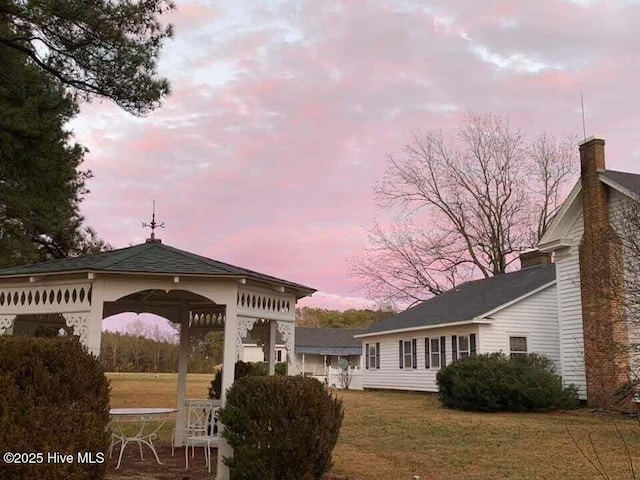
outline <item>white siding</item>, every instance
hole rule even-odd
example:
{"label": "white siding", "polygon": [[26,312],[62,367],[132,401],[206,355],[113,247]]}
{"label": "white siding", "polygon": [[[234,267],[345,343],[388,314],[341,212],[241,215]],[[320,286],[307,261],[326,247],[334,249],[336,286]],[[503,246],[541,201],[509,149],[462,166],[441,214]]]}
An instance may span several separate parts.
{"label": "white siding", "polygon": [[489,325],[480,325],[478,348],[479,353],[502,352],[509,354],[509,336],[527,336],[527,348],[529,353],[537,353],[546,355],[556,364],[557,372],[560,373],[560,345],[558,319],[558,307],[556,286],[552,285],[492,315],[493,323]]}
{"label": "white siding", "polygon": [[[575,246],[566,249],[557,253],[555,258],[558,287],[558,303],[561,338],[561,349],[562,355],[561,370],[565,383],[572,383],[579,387],[581,398],[586,399],[586,384],[584,362],[584,343],[580,284],[579,245],[582,239],[584,228],[582,211],[569,230],[567,237],[571,239]],[[609,207],[610,223],[615,226],[620,210],[620,203],[624,196],[615,190],[610,190]],[[577,200],[581,202],[580,195]]]}
{"label": "white siding", "polygon": [[[243,344],[239,358],[239,359],[245,362],[264,362],[264,354],[261,346],[258,346],[254,344]],[[286,349],[276,347],[276,356],[278,351],[282,352],[281,353],[282,362],[286,361]]]}
{"label": "white siding", "polygon": [[[579,259],[579,246],[583,233],[583,217],[581,212],[569,231],[567,237],[573,241],[574,246],[557,253],[555,257],[558,299],[558,310],[561,346],[561,373],[566,384],[575,384],[579,389],[581,398],[586,398],[586,385],[584,363],[584,350]],[[578,201],[582,201],[579,196]]]}
{"label": "white siding", "polygon": [[[528,351],[548,355],[558,366],[560,362],[560,352],[559,331],[557,319],[557,295],[555,285],[552,285],[492,315],[493,323],[487,324],[440,328],[404,333],[387,334],[363,338],[363,353],[366,344],[380,343],[380,369],[363,369],[363,380],[364,388],[377,388],[437,392],[436,374],[439,369],[425,368],[425,338],[446,336],[446,351],[447,365],[452,362],[451,336],[475,333],[477,353],[503,352],[509,354],[509,335],[527,336]],[[399,341],[417,339],[417,369],[399,369]]]}
{"label": "white siding", "polygon": [[[478,334],[478,326],[474,325],[433,329],[414,332],[381,335],[363,338],[363,355],[366,344],[380,343],[380,369],[366,369],[363,362],[363,388],[397,389],[403,390],[437,392],[436,375],[438,369],[425,369],[425,338],[446,336],[446,354],[447,364],[451,363],[452,354],[451,349],[451,335]],[[417,368],[399,369],[399,341],[417,339]]]}
{"label": "white siding", "polygon": [[[637,318],[631,318],[638,312],[638,305],[630,305],[632,312],[625,319],[628,330],[628,339],[630,347],[631,376],[637,378],[640,373],[640,356],[638,349],[640,342],[640,324]],[[621,223],[625,221],[622,217],[624,214],[624,202],[628,201],[627,197],[623,194],[615,190],[611,190],[609,207],[610,221],[611,225],[623,236],[625,233]],[[637,267],[631,264],[637,260],[633,255],[625,252],[624,255],[625,270],[624,275],[626,287],[630,290],[626,297],[627,302],[638,302],[638,283],[637,279],[631,280],[630,275],[636,275]]]}

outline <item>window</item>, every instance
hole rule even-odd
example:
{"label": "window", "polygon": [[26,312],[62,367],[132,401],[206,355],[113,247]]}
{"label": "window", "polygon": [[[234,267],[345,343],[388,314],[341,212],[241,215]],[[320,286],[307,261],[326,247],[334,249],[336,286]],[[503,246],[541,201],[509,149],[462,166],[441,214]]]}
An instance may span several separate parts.
{"label": "window", "polygon": [[374,344],[365,344],[365,355],[366,353],[365,363],[366,369],[380,369],[380,346],[379,342]]}
{"label": "window", "polygon": [[512,358],[516,356],[523,355],[527,354],[527,337],[521,336],[509,336],[510,350],[510,357]]}
{"label": "window", "polygon": [[277,350],[277,362],[282,362],[282,350]]}
{"label": "window", "polygon": [[405,341],[401,340],[399,342],[399,368],[404,369],[417,368],[417,339]]}
{"label": "window", "polygon": [[460,358],[464,357],[469,356],[470,350],[469,336],[467,335],[461,335],[459,336],[458,337],[458,353]]}
{"label": "window", "polygon": [[440,368],[440,341],[438,337],[430,339],[431,364],[431,368]]}
{"label": "window", "polygon": [[476,334],[472,333],[470,334],[456,335],[452,335],[451,339],[452,353],[452,361],[457,361],[459,358],[476,355]]}

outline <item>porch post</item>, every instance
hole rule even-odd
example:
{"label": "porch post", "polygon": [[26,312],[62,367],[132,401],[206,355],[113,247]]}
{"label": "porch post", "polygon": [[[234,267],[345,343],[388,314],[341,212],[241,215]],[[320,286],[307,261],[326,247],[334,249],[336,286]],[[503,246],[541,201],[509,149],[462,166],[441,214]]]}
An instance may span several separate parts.
{"label": "porch post", "polygon": [[[238,332],[237,307],[236,294],[234,291],[232,296],[226,303],[226,309],[224,331],[224,342],[223,367],[221,393],[221,404],[224,408],[226,402],[227,390],[233,385],[235,374],[235,367],[239,345],[238,338]],[[217,459],[216,480],[230,480],[230,474],[229,469],[225,464],[223,458],[233,456],[233,450],[224,438],[220,435]],[[224,424],[220,427],[224,430]]]}
{"label": "porch post", "polygon": [[189,352],[189,340],[190,336],[189,327],[189,311],[185,308],[180,308],[180,337],[178,367],[178,395],[177,406],[178,412],[176,418],[176,432],[174,442],[175,446],[182,446],[186,413],[185,406]]}
{"label": "porch post", "polygon": [[270,319],[268,326],[267,349],[267,355],[268,375],[271,376],[275,375],[275,361],[276,349],[277,325],[276,321]]}

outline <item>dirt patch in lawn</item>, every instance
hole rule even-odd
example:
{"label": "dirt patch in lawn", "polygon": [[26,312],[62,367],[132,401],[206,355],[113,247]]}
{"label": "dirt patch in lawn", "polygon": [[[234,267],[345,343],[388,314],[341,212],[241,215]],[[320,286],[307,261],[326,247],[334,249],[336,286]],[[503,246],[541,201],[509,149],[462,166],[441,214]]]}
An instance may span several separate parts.
{"label": "dirt patch in lawn", "polygon": [[157,451],[160,459],[165,465],[159,465],[147,447],[143,449],[144,460],[140,460],[140,454],[137,445],[128,445],[125,450],[120,469],[116,470],[119,451],[115,450],[112,458],[108,459],[107,480],[215,480],[215,467],[216,461],[215,452],[212,452],[212,473],[208,475],[204,459],[203,449],[197,449],[194,457],[189,459],[189,470],[185,470],[184,448],[175,449],[175,456],[171,457],[171,448],[167,445],[158,446]]}

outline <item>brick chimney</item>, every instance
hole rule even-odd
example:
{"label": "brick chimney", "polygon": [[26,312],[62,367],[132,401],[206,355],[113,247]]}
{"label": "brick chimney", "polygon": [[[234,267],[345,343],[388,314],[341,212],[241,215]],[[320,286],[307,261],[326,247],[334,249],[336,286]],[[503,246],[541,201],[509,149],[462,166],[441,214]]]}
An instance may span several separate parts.
{"label": "brick chimney", "polygon": [[530,251],[522,252],[519,256],[521,266],[521,270],[524,269],[537,266],[548,265],[551,263],[551,253],[544,253],[539,250],[535,249]]}
{"label": "brick chimney", "polygon": [[581,176],[584,232],[579,251],[580,277],[584,343],[584,355],[588,405],[595,408],[630,411],[634,409],[632,402],[618,403],[616,393],[626,383],[629,363],[628,335],[623,312],[623,270],[621,241],[609,222],[608,187],[599,180],[599,172],[605,168],[604,139],[591,137],[580,144]]}

